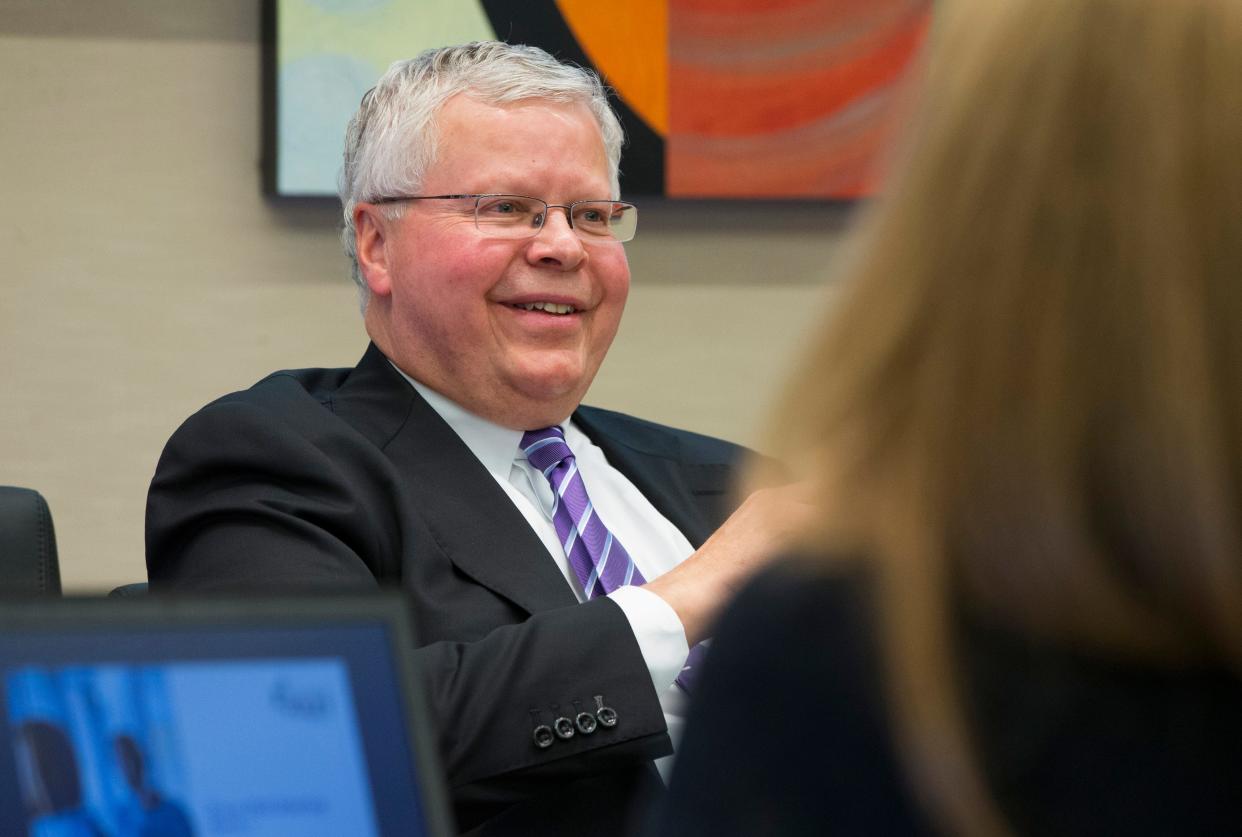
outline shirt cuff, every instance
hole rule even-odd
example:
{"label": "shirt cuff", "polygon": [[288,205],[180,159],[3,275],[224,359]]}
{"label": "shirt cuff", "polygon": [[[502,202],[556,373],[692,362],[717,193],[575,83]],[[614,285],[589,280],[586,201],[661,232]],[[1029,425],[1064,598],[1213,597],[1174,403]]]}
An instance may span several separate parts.
{"label": "shirt cuff", "polygon": [[683,626],[672,607],[660,596],[641,587],[629,585],[617,588],[607,595],[619,606],[628,620],[650,674],[657,693],[661,693],[673,683],[685,663],[689,650]]}

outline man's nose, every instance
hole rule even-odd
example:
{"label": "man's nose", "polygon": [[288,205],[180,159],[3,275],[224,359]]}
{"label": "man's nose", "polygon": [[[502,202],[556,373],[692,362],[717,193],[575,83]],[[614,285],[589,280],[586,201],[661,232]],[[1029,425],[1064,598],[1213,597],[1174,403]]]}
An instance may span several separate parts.
{"label": "man's nose", "polygon": [[554,263],[565,269],[572,269],[578,266],[587,255],[581,240],[571,226],[568,208],[560,206],[550,206],[544,219],[544,223],[534,238],[528,252],[528,257],[531,261],[546,264]]}

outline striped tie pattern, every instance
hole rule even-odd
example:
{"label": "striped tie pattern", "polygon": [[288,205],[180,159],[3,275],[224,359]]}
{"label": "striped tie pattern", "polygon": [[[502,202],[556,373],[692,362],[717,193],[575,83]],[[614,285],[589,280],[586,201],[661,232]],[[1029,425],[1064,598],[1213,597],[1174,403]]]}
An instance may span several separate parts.
{"label": "striped tie pattern", "polygon": [[[523,436],[520,445],[528,461],[545,475],[554,493],[552,520],[563,550],[590,600],[623,586],[644,584],[645,580],[622,544],[614,537],[593,507],[573,454],[566,442],[561,428],[555,426],[526,432]],[[701,644],[693,648],[676,682],[687,692],[706,648]]]}

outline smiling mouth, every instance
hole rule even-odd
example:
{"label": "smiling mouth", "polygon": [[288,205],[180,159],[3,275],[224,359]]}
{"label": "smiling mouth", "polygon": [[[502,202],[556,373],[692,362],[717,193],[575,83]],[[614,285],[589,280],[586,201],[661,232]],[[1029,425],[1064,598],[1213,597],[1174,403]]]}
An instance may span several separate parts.
{"label": "smiling mouth", "polygon": [[535,302],[531,303],[524,303],[512,304],[512,307],[529,311],[539,311],[556,315],[566,315],[575,313],[578,310],[572,305],[550,302]]}

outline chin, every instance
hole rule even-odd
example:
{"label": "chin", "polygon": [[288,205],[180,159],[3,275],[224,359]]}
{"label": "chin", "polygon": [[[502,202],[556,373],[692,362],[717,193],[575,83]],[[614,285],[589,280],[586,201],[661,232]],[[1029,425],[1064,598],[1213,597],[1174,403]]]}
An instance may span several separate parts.
{"label": "chin", "polygon": [[583,396],[588,388],[598,366],[588,366],[579,356],[568,360],[561,358],[543,358],[541,362],[527,364],[513,370],[512,384],[514,389],[530,399],[551,401]]}
{"label": "chin", "polygon": [[520,412],[527,418],[528,429],[538,426],[547,426],[561,422],[577,407],[587,388],[580,376],[572,379],[544,379],[536,381],[526,381],[523,386],[516,389],[524,405]]}

